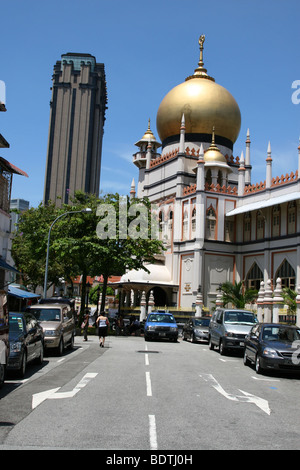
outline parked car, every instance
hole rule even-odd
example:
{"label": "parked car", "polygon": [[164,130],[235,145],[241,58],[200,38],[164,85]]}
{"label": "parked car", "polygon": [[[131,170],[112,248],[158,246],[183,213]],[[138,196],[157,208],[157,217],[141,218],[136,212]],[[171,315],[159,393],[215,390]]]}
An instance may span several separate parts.
{"label": "parked car", "polygon": [[16,371],[22,377],[24,377],[27,365],[30,361],[35,361],[39,364],[43,364],[44,350],[44,336],[42,327],[39,324],[36,318],[31,313],[9,312],[9,355],[8,359],[7,370]]}
{"label": "parked car", "polygon": [[251,363],[255,365],[255,369],[258,374],[266,370],[294,371],[300,372],[300,331],[299,327],[289,325],[270,323],[260,323],[253,327],[245,339],[244,356],[244,364],[247,365]]}
{"label": "parked car", "polygon": [[250,331],[250,330],[258,321],[253,312],[239,309],[231,309],[219,308],[214,311],[210,322],[209,333],[210,349],[214,349],[215,346],[219,348],[220,355],[224,355],[229,350],[243,350],[245,337]]}
{"label": "parked car", "polygon": [[6,295],[0,293],[0,389],[4,383],[5,377],[7,364],[9,351],[9,326],[7,304],[7,300]]}
{"label": "parked car", "polygon": [[178,327],[175,319],[173,315],[169,313],[163,312],[153,312],[148,315],[144,327],[144,337],[146,342],[153,339],[169,339],[177,342],[178,336]]}
{"label": "parked car", "polygon": [[209,331],[210,317],[200,317],[198,318],[192,318],[188,320],[185,324],[183,328],[183,340],[189,340],[192,342],[209,341]]}
{"label": "parked car", "polygon": [[45,351],[54,350],[60,355],[63,353],[64,348],[68,347],[73,348],[74,344],[75,328],[75,323],[71,308],[68,304],[52,303],[47,304],[38,304],[28,308],[28,311],[34,315],[40,323],[44,331],[45,343]]}

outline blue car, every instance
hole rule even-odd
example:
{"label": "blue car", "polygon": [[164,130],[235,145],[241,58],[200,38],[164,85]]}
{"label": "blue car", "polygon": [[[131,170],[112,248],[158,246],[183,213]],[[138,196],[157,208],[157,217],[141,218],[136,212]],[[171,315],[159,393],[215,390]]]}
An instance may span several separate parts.
{"label": "blue car", "polygon": [[156,339],[168,339],[177,342],[178,336],[178,327],[175,319],[173,315],[169,313],[163,312],[153,312],[148,315],[144,327],[144,335],[145,341]]}

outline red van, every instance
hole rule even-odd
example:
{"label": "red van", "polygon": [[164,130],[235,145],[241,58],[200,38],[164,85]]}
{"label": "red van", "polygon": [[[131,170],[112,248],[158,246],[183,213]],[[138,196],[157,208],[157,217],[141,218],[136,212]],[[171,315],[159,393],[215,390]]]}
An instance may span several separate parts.
{"label": "red van", "polygon": [[6,294],[2,291],[0,294],[0,388],[3,384],[5,379],[5,374],[8,356],[9,354],[9,323],[8,319],[7,298]]}

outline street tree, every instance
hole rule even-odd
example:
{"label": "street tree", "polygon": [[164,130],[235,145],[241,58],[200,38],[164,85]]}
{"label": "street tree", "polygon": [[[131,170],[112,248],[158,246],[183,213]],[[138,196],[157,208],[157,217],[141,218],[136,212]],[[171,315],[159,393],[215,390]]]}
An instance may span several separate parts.
{"label": "street tree", "polygon": [[257,297],[258,291],[254,289],[244,289],[243,283],[242,281],[233,283],[229,282],[222,283],[220,287],[221,292],[222,296],[222,300],[224,307],[230,304],[237,308],[241,308],[241,309],[245,308],[246,304],[253,302]]}

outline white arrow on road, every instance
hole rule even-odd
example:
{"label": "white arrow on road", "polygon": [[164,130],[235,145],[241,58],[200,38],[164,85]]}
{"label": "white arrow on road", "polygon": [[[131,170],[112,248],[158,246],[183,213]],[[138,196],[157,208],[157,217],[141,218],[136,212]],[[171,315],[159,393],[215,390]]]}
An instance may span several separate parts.
{"label": "white arrow on road", "polygon": [[271,411],[268,404],[268,401],[264,399],[251,394],[242,390],[238,390],[243,394],[242,396],[234,395],[227,393],[217,381],[211,374],[199,374],[205,381],[210,383],[213,387],[216,390],[225,397],[230,400],[240,402],[252,403],[259,407],[263,411],[270,416]]}
{"label": "white arrow on road", "polygon": [[61,387],[56,388],[35,394],[32,397],[32,409],[36,408],[38,405],[47,399],[56,399],[71,398],[75,396],[82,388],[86,386],[89,381],[97,376],[97,373],[87,373],[72,391],[67,392],[63,392],[57,393]]}

